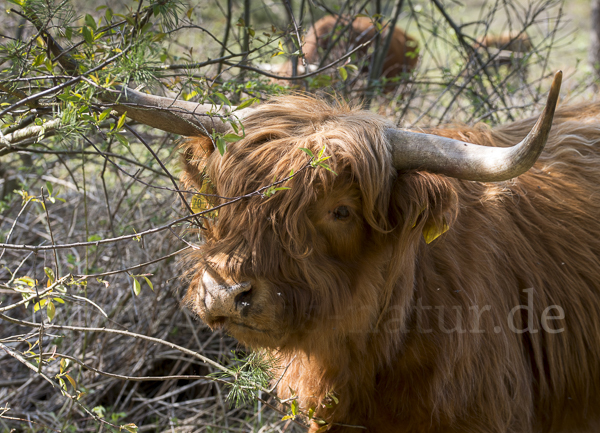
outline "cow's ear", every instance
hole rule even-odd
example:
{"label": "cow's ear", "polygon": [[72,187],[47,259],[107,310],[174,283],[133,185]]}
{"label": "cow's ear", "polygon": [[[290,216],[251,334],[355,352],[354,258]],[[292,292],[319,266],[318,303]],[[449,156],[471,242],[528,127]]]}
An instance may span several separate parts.
{"label": "cow's ear", "polygon": [[185,188],[195,187],[198,191],[202,190],[203,184],[205,180],[205,167],[208,159],[214,151],[213,141],[210,137],[200,136],[186,139],[181,146],[182,150],[180,160],[183,168],[183,172],[180,179]]}
{"label": "cow's ear", "polygon": [[456,191],[451,180],[446,177],[424,172],[400,173],[392,190],[390,208],[390,222],[396,227],[421,233],[426,243],[430,243],[451,229],[458,210]]}

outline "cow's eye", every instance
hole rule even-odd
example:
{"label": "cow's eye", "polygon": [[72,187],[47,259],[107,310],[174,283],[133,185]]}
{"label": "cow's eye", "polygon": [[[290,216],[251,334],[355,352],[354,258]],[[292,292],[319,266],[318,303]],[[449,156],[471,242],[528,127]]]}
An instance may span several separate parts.
{"label": "cow's eye", "polygon": [[333,211],[333,215],[336,220],[347,220],[350,216],[350,212],[347,206],[339,206]]}

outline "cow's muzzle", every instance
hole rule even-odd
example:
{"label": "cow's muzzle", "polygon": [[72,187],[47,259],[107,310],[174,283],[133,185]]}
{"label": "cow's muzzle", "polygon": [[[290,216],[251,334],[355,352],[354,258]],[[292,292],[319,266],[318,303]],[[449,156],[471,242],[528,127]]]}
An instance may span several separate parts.
{"label": "cow's muzzle", "polygon": [[252,299],[252,286],[250,282],[244,281],[237,283],[229,284],[215,276],[211,275],[215,273],[209,269],[204,272],[201,283],[204,289],[204,298],[205,312],[203,319],[209,326],[213,327],[221,325],[225,323],[226,319],[244,318],[248,313],[251,307]]}

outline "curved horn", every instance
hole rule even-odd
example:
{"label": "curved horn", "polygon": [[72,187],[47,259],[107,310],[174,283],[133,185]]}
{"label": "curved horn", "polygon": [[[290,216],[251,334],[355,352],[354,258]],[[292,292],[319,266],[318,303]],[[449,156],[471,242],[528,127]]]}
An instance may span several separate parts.
{"label": "curved horn", "polygon": [[386,130],[386,135],[391,145],[393,164],[397,170],[420,169],[461,179],[481,182],[504,181],[518,176],[531,168],[541,153],[547,141],[558,99],[563,72],[559,71],[555,74],[544,110],[530,132],[520,143],[508,148],[481,146],[435,135],[417,133],[390,128]]}
{"label": "curved horn", "polygon": [[245,108],[238,111],[236,106],[218,108],[217,106],[209,104],[202,104],[146,94],[129,88],[121,88],[119,92],[113,93],[105,92],[102,97],[113,104],[104,104],[110,106],[120,114],[127,112],[127,117],[154,128],[186,136],[194,136],[209,135],[213,132],[224,133],[230,130],[230,124],[222,118],[227,117],[241,121],[253,108]]}

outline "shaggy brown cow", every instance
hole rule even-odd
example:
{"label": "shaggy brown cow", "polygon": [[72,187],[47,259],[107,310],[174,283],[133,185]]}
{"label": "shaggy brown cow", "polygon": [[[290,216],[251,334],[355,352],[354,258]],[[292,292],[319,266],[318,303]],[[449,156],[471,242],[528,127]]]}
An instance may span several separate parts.
{"label": "shaggy brown cow", "polygon": [[[313,68],[317,67],[331,44],[333,47],[327,58],[330,62],[343,56],[357,47],[370,41],[375,37],[377,30],[371,19],[366,17],[357,17],[350,23],[349,17],[328,15],[315,22],[306,35],[304,44],[302,48],[306,62]],[[404,73],[409,73],[416,67],[418,60],[418,44],[416,40],[407,34],[401,29],[396,27],[393,32],[389,48],[382,67],[382,76],[389,79],[399,76]],[[279,75],[292,76],[292,63],[289,61],[274,69]],[[356,52],[360,60],[367,55],[367,47],[363,47]],[[387,37],[388,33],[385,29],[382,33],[382,42]],[[299,59],[299,73],[305,72],[301,62]]]}
{"label": "shaggy brown cow", "polygon": [[501,50],[505,50],[513,52],[522,53],[530,52],[533,47],[532,43],[529,37],[526,33],[518,32],[512,31],[514,32],[503,32],[499,34],[488,34],[483,37],[477,39],[477,43],[479,47],[490,48],[496,48]]}
{"label": "shaggy brown cow", "polygon": [[530,37],[525,33],[519,32],[512,32],[505,32],[498,34],[488,34],[483,37],[478,38],[475,47],[488,53],[493,58],[493,63],[496,67],[505,66],[511,69],[518,66],[526,68],[522,61],[525,53],[530,53],[533,47]]}
{"label": "shaggy brown cow", "polygon": [[[246,136],[220,157],[207,139],[192,139],[184,153],[187,183],[201,187],[204,180],[221,197],[249,196],[221,208],[218,220],[206,231],[206,244],[188,257],[192,278],[186,302],[211,328],[222,328],[251,348],[268,348],[279,356],[281,368],[274,372],[281,397],[297,396],[301,408],[327,420],[331,432],[357,432],[362,425],[370,432],[597,432],[600,427],[600,146],[600,104],[558,109],[549,135],[560,79],[558,73],[541,120],[527,119],[491,130],[484,127],[433,130],[431,135],[397,130],[375,115],[342,104],[336,107],[308,97],[282,97],[244,114]],[[335,172],[307,166],[306,147],[316,154],[324,147],[331,158],[326,161]],[[266,197],[250,192],[288,177],[292,168],[295,176],[282,185],[290,188]],[[178,102],[175,107],[199,113],[207,108]],[[130,106],[128,114],[135,118],[139,113]],[[173,130],[176,117],[164,124]]]}

